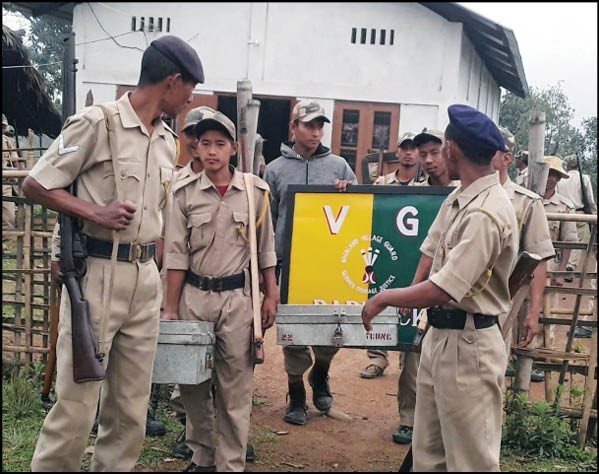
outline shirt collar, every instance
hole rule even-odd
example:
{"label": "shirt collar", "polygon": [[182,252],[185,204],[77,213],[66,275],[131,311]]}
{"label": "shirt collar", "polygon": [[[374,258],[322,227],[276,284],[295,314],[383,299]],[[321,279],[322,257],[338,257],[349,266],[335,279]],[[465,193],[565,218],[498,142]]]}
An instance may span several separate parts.
{"label": "shirt collar", "polygon": [[496,172],[491,174],[480,177],[464,189],[462,185],[458,188],[448,197],[447,201],[449,205],[453,205],[457,203],[458,208],[463,208],[479,194],[486,189],[492,186],[499,184],[499,173]]}
{"label": "shirt collar", "polygon": [[[149,136],[147,129],[133,108],[130,101],[130,96],[131,92],[128,92],[118,99],[116,104],[120,115],[123,128],[132,128],[139,127],[143,133]],[[154,121],[154,129],[157,134],[164,136],[166,133],[163,122],[160,118]]]}
{"label": "shirt collar", "polygon": [[[234,187],[240,189],[245,189],[243,177],[243,173],[242,173],[237,170],[231,165],[229,165],[229,168],[233,173],[229,186]],[[203,171],[198,174],[200,183],[199,186],[202,191],[215,186],[208,176]]]}

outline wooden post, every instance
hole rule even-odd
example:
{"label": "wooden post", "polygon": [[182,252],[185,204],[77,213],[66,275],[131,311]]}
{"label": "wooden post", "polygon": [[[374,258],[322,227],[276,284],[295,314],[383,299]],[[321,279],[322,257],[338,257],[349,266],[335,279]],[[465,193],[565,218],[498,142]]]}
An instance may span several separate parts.
{"label": "wooden post", "polygon": [[529,111],[529,161],[528,165],[529,171],[527,187],[541,196],[544,196],[545,191],[549,167],[544,161],[545,116],[545,112],[537,111]]}

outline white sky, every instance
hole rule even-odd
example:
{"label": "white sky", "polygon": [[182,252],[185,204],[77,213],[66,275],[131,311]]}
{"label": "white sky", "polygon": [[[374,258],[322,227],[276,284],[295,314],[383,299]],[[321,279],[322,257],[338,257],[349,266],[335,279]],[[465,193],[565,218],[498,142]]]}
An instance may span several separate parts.
{"label": "white sky", "polygon": [[459,2],[463,6],[480,14],[514,32],[518,45],[529,87],[542,88],[557,86],[559,81],[563,81],[562,88],[574,112],[573,126],[579,127],[583,118],[597,116],[597,3],[584,2],[574,3],[559,2],[555,3],[513,3],[495,2],[491,3]]}

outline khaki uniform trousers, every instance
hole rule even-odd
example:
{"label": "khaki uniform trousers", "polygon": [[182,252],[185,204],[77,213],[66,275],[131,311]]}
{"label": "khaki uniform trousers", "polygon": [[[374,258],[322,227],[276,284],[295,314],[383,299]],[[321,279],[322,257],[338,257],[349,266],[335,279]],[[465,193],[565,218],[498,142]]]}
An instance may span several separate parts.
{"label": "khaki uniform trousers", "polygon": [[185,441],[187,445],[193,452],[192,460],[196,465],[205,466],[215,466],[215,442],[214,438],[215,418],[215,412],[213,408],[214,402],[211,395],[212,404],[206,404],[206,408],[199,416],[203,417],[204,421],[199,425],[200,429],[195,429],[185,410],[180,391],[179,385],[175,385],[169,404],[174,411],[177,419],[185,418]]}
{"label": "khaki uniform trousers", "polygon": [[369,364],[375,365],[384,370],[388,367],[389,363],[388,354],[388,350],[382,350],[370,349],[366,351],[370,360]]}
{"label": "khaki uniform trousers", "polygon": [[[3,198],[2,203],[2,228],[5,230],[10,230],[14,229],[16,217],[15,214],[15,210],[16,208],[15,203],[6,201]],[[12,197],[12,185],[2,185],[2,197]],[[10,237],[3,235],[2,241],[10,239]]]}
{"label": "khaki uniform trousers", "polygon": [[[184,320],[196,320],[214,322],[216,339],[213,374],[213,379],[197,385],[183,385],[179,386],[188,421],[193,425],[196,444],[191,440],[190,448],[194,451],[193,462],[200,466],[216,466],[217,472],[243,472],[245,467],[245,457],[249,435],[253,388],[253,369],[251,359],[250,345],[253,317],[249,285],[249,279],[246,274],[246,288],[217,292],[203,291],[189,284],[185,284],[182,292],[179,309],[180,318]],[[213,382],[215,387],[213,400],[211,392]]]}
{"label": "khaki uniform trousers", "polygon": [[312,355],[310,349],[311,348],[314,354],[314,363],[328,368],[334,356],[340,349],[336,347],[320,346],[284,346],[283,350],[285,369],[288,375],[292,377],[302,377],[305,372],[312,366],[313,362]]}
{"label": "khaki uniform trousers", "polygon": [[82,280],[83,295],[88,300],[96,338],[101,340],[100,351],[106,354],[104,359],[107,375],[105,381],[78,383],[73,382],[70,298],[64,286],[62,292],[59,329],[56,351],[57,356],[56,401],[44,421],[31,463],[32,471],[74,472],[79,471],[100,398],[99,425],[91,467],[91,471],[111,472],[132,470],[139,456],[145,436],[147,410],[151,389],[152,368],[159,328],[159,308],[160,282],[158,269],[153,261],[142,263],[116,262],[112,297],[108,305],[104,307],[111,265],[111,260],[89,257],[87,273]]}
{"label": "khaki uniform trousers", "polygon": [[475,329],[472,317],[468,316],[464,330],[430,328],[424,338],[417,378],[417,395],[413,445],[414,472],[437,471],[454,472],[477,471],[499,471],[503,406],[502,389],[506,363],[506,350],[498,325],[479,330]]}
{"label": "khaki uniform trousers", "polygon": [[414,423],[416,399],[417,383],[417,376],[420,359],[420,352],[405,351],[401,353],[400,364],[401,370],[398,381],[398,392],[397,397],[400,425],[413,427]]}

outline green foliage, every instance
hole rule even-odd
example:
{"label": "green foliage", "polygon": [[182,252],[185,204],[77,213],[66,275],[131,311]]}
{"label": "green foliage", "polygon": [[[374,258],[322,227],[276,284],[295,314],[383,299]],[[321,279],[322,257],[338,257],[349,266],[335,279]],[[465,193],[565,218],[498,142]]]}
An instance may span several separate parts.
{"label": "green foliage", "polygon": [[569,460],[583,463],[596,463],[596,456],[576,446],[576,432],[574,427],[567,418],[558,413],[560,394],[556,397],[557,401],[554,405],[544,402],[532,403],[525,394],[508,391],[506,397],[505,406],[507,414],[503,431],[502,449],[507,453],[525,455],[523,456]]}
{"label": "green foliage", "polygon": [[545,112],[545,139],[544,150],[545,155],[558,155],[563,157],[573,154],[579,156],[582,172],[590,175],[595,196],[597,195],[597,116],[584,118],[579,129],[570,124],[574,112],[560,84],[543,89],[531,87],[529,96],[523,99],[508,91],[502,98],[499,117],[499,124],[509,129],[516,137],[516,151],[528,149],[528,136],[529,130],[528,115],[530,111],[537,110]]}

